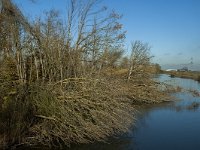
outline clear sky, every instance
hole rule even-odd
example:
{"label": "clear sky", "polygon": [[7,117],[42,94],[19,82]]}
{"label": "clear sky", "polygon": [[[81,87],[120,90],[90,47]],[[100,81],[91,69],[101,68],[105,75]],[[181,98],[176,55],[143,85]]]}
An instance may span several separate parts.
{"label": "clear sky", "polygon": [[[161,64],[187,64],[193,59],[194,64],[200,64],[200,0],[102,0],[102,5],[106,5],[110,9],[116,10],[118,13],[123,14],[123,18],[121,21],[127,31],[126,45],[130,49],[130,42],[136,40],[140,40],[149,43],[152,48],[151,52],[154,56],[154,62]],[[32,17],[36,15],[38,16],[44,11],[52,8],[59,9],[61,13],[64,13],[66,9],[66,0],[34,0],[37,2],[34,4],[27,0],[12,0],[15,2],[26,12],[26,16]]]}

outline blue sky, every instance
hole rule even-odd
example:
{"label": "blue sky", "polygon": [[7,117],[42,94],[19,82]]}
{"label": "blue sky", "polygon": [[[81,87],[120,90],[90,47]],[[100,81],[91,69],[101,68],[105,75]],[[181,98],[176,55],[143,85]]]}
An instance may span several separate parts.
{"label": "blue sky", "polygon": [[[136,40],[140,40],[148,43],[152,47],[151,52],[155,57],[153,61],[162,65],[165,64],[186,64],[190,62],[192,57],[194,64],[200,64],[200,0],[102,0],[101,5],[106,5],[110,9],[116,10],[119,13],[124,15],[121,21],[124,26],[124,28],[127,32],[126,45],[130,50],[130,42]],[[59,9],[61,13],[65,13],[66,7],[66,0],[34,0],[37,2],[34,4],[27,0],[12,0],[20,6],[29,18],[34,18],[35,15],[38,16],[44,11],[52,8]]]}

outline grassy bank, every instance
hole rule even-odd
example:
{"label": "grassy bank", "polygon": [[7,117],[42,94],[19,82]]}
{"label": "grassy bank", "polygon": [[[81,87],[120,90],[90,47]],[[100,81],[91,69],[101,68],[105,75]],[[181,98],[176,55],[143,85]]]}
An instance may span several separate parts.
{"label": "grassy bank", "polygon": [[184,78],[192,79],[200,82],[200,72],[196,71],[163,71],[163,73],[168,74],[173,77],[177,77]]}

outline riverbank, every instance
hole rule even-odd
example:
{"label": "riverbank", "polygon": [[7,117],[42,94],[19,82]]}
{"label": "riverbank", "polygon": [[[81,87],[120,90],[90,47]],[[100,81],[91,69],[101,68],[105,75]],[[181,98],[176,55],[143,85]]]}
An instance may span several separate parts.
{"label": "riverbank", "polygon": [[196,81],[200,82],[200,72],[198,71],[161,71],[162,73],[170,75],[172,77],[176,77],[183,78],[192,79]]}
{"label": "riverbank", "polygon": [[1,137],[0,142],[2,147],[9,148],[24,145],[48,145],[52,147],[59,147],[63,145],[79,144],[84,143],[91,143],[95,141],[106,141],[108,137],[117,136],[128,131],[134,124],[136,119],[134,113],[137,107],[148,104],[155,104],[165,102],[169,100],[167,92],[160,89],[161,84],[152,80],[150,77],[145,78],[133,77],[127,81],[128,70],[106,70],[106,72],[102,73],[101,78],[70,78],[64,80],[62,86],[58,83],[50,84],[41,84],[37,83],[25,84],[21,84],[16,80],[9,81],[9,80],[2,82],[0,91],[1,95],[1,105],[0,118],[1,122],[0,125],[3,130],[0,131]]}
{"label": "riverbank", "polygon": [[[105,142],[96,142],[88,144],[81,144],[71,145],[71,147],[65,149],[70,150],[77,150],[100,149],[108,150],[113,149],[139,149],[143,150],[148,149],[173,149],[175,141],[178,150],[187,149],[194,147],[198,150],[199,144],[198,140],[199,138],[199,127],[199,103],[200,97],[194,97],[192,93],[188,92],[181,91],[174,95],[178,100],[168,103],[162,103],[151,105],[140,105],[137,109],[136,117],[136,121],[133,126],[128,133],[125,133],[113,138],[109,139]],[[171,78],[170,76],[163,74],[156,76],[156,79],[167,83],[171,80],[175,81],[180,88],[192,89],[196,89],[199,87],[199,83],[192,80],[177,78]],[[188,139],[189,136],[191,140],[187,142],[182,142],[183,139]],[[173,133],[177,133],[175,137]],[[156,142],[162,140],[158,143]]]}

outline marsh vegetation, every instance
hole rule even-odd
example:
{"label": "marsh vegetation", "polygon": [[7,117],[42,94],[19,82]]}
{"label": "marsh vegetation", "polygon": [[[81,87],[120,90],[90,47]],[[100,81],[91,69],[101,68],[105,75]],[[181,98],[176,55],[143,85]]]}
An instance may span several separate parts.
{"label": "marsh vegetation", "polygon": [[178,77],[183,78],[192,79],[197,81],[200,82],[200,72],[198,71],[163,71],[163,73],[168,74],[174,77]]}

